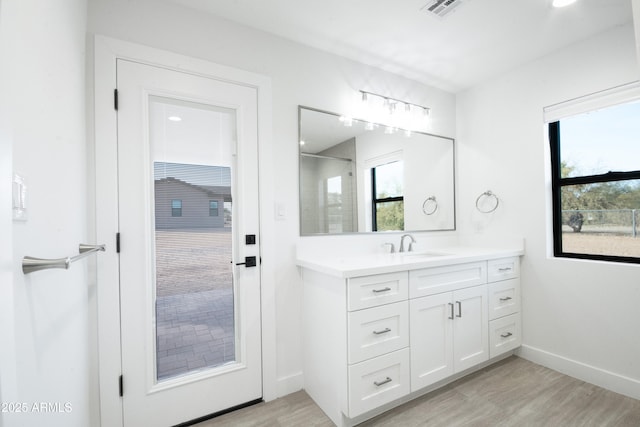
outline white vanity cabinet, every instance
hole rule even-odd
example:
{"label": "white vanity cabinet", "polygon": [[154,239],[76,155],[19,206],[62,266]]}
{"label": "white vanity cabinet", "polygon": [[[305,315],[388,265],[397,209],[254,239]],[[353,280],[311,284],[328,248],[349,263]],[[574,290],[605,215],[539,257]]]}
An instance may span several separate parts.
{"label": "white vanity cabinet", "polygon": [[489,356],[492,358],[509,351],[513,350],[521,345],[521,317],[520,312],[521,308],[519,270],[519,256],[488,261],[489,299],[489,333],[490,345]]}
{"label": "white vanity cabinet", "polygon": [[489,359],[487,312],[487,285],[481,285],[450,292],[413,299],[410,303],[411,345],[411,390],[416,391],[485,361]]}
{"label": "white vanity cabinet", "polygon": [[471,262],[452,262],[432,266],[428,263],[395,264],[386,271],[363,274],[370,270],[359,268],[356,273],[329,268],[324,272],[321,265],[301,264],[304,287],[304,372],[304,389],[337,426],[353,425],[442,384],[460,372],[471,370],[496,356],[520,346],[520,323],[519,256],[501,258],[481,259],[474,257]]}

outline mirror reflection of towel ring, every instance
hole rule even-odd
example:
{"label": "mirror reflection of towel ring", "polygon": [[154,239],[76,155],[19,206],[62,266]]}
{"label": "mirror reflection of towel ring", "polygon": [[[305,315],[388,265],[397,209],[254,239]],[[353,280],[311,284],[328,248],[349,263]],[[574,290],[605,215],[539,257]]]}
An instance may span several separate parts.
{"label": "mirror reflection of towel ring", "polygon": [[[492,191],[488,190],[481,194],[480,195],[476,200],[476,207],[479,212],[484,213],[491,213],[495,211],[498,207],[499,205],[499,199]],[[495,204],[490,208],[486,210],[484,210],[480,208],[480,201],[486,198],[492,198],[495,200]]]}
{"label": "mirror reflection of towel ring", "polygon": [[435,196],[430,196],[423,202],[422,209],[425,215],[430,215],[434,214],[437,210],[438,208],[438,204]]}

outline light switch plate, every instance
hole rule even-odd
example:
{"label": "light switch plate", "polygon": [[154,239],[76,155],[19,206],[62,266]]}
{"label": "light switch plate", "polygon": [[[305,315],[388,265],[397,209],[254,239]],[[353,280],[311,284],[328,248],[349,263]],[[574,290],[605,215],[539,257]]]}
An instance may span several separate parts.
{"label": "light switch plate", "polygon": [[19,175],[14,173],[13,178],[12,192],[13,194],[12,204],[13,208],[13,220],[18,221],[27,221],[27,187],[24,178]]}

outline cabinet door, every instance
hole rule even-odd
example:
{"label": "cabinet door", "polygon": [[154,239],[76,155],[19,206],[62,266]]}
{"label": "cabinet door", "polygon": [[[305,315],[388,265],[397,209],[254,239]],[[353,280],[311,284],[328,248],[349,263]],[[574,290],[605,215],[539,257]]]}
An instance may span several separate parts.
{"label": "cabinet door", "polygon": [[453,310],[452,293],[447,293],[418,298],[410,300],[410,326],[411,370],[411,388],[412,392],[434,383],[453,374],[453,366],[452,362],[453,350],[452,346]]}
{"label": "cabinet door", "polygon": [[482,362],[488,360],[488,307],[487,300],[488,296],[487,285],[482,285],[459,290],[453,292],[454,310],[455,311],[453,325],[454,371],[459,372]]}

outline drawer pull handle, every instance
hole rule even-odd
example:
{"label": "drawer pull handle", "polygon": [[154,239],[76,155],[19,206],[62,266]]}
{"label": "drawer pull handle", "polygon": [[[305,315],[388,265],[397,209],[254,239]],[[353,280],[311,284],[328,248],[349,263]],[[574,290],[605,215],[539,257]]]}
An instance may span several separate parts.
{"label": "drawer pull handle", "polygon": [[498,271],[501,272],[505,272],[510,271],[513,269],[510,267],[506,267],[502,268],[499,268]]}
{"label": "drawer pull handle", "polygon": [[448,317],[448,319],[453,320],[454,318],[454,304],[450,303],[447,304],[450,306],[450,317]]}
{"label": "drawer pull handle", "polygon": [[386,333],[391,332],[391,329],[389,328],[385,328],[384,330],[378,331],[373,331],[373,335],[374,334],[378,335]]}
{"label": "drawer pull handle", "polygon": [[379,387],[392,381],[393,380],[389,377],[386,377],[386,379],[382,381],[374,381],[374,385],[378,387]]}
{"label": "drawer pull handle", "polygon": [[462,311],[461,306],[462,306],[460,301],[456,301],[456,303],[458,306],[458,315],[457,313],[456,317],[461,318],[462,316]]}
{"label": "drawer pull handle", "polygon": [[499,301],[508,301],[512,299],[512,297],[504,297],[499,299],[501,300]]}
{"label": "drawer pull handle", "polygon": [[391,290],[391,288],[390,287],[386,287],[382,289],[373,289],[372,292],[377,293],[386,292]]}
{"label": "drawer pull handle", "polygon": [[509,332],[505,334],[501,334],[502,339],[503,338],[507,338],[513,335],[511,332]]}

